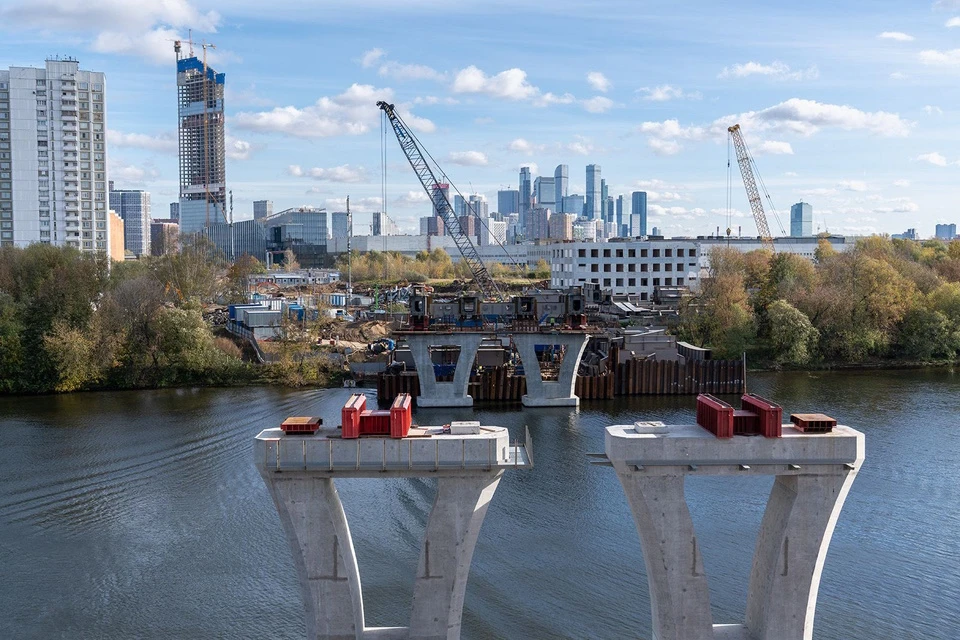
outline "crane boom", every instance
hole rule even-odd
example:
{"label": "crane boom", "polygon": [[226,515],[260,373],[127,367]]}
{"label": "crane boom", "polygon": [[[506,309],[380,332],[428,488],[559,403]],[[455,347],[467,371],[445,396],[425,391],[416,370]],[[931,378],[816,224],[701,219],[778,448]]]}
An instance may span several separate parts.
{"label": "crane boom", "polygon": [[735,124],[727,129],[736,151],[736,155],[750,207],[753,214],[761,241],[768,248],[775,250],[766,215],[764,211],[760,194],[752,167],[752,160],[741,133],[740,124]]}
{"label": "crane boom", "polygon": [[386,115],[408,160],[439,215],[448,229],[463,259],[470,268],[475,283],[484,297],[502,301],[503,295],[498,286],[489,273],[468,235],[463,230],[448,198],[423,154],[414,136],[395,110],[394,105],[381,101],[376,104]]}

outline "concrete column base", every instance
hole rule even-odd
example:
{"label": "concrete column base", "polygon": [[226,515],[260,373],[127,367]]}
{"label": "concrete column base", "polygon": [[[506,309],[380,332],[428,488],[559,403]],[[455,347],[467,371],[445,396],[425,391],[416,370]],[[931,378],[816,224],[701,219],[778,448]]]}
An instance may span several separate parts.
{"label": "concrete column base", "polygon": [[522,405],[528,407],[578,407],[581,399],[577,396],[554,398],[531,397],[530,395],[523,395],[521,399]]}
{"label": "concrete column base", "polygon": [[[406,335],[405,339],[411,350],[418,376],[420,393],[416,401],[420,407],[473,407],[473,398],[468,395],[469,380],[475,359],[483,334],[462,332],[447,334],[425,332],[421,334]],[[429,347],[437,346],[457,346],[460,350],[452,381],[444,382],[437,382]]]}

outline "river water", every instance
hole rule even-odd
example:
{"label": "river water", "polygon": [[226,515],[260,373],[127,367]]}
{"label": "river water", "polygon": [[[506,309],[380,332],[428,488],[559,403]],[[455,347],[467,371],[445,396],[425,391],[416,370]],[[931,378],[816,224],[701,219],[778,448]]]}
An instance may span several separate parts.
{"label": "river water", "polygon": [[[314,414],[336,425],[347,390],[297,391],[251,388],[99,393],[0,400],[0,638],[304,638],[302,606],[289,553],[274,506],[252,462],[252,437],[288,415]],[[867,459],[843,509],[824,568],[816,621],[817,639],[960,639],[960,375],[942,371],[752,375],[750,389],[781,402],[786,412],[823,411],[866,433]],[[414,419],[424,425],[471,418],[508,427],[518,438],[527,424],[534,440],[535,469],[506,473],[489,509],[474,556],[464,611],[464,638],[650,638],[650,609],[640,543],[614,470],[590,465],[586,453],[603,451],[603,427],[640,419],[692,422],[694,398],[636,398],[586,403],[579,409],[520,410],[520,406],[418,411]],[[338,480],[359,560],[368,626],[407,625],[420,541],[435,487],[429,480]],[[755,537],[771,481],[763,478],[692,478],[686,487],[710,582],[714,622],[742,622]]]}

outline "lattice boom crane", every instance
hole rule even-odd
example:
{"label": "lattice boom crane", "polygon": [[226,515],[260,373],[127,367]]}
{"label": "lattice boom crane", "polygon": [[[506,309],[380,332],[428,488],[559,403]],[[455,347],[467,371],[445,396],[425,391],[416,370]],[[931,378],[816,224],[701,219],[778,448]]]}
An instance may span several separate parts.
{"label": "lattice boom crane", "polygon": [[736,151],[736,155],[750,207],[753,214],[761,241],[768,248],[775,250],[773,241],[752,166],[753,162],[741,133],[739,123],[728,128],[728,132]]}
{"label": "lattice boom crane", "polygon": [[474,281],[485,298],[503,301],[503,295],[498,286],[489,273],[468,235],[464,233],[448,198],[427,161],[416,140],[406,124],[395,111],[394,105],[381,101],[376,104],[386,115],[409,162],[452,237],[462,257],[472,272]]}

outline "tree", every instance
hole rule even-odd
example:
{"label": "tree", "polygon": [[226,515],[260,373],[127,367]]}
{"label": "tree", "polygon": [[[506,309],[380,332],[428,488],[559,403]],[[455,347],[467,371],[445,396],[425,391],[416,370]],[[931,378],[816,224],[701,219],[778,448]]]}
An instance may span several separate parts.
{"label": "tree", "polygon": [[800,365],[808,363],[815,348],[819,332],[813,326],[807,316],[784,300],[776,300],[768,306],[767,312],[771,345],[774,352],[774,358],[777,362],[785,364]]}
{"label": "tree", "polygon": [[190,301],[203,302],[215,299],[220,291],[220,270],[222,263],[212,243],[203,235],[192,235],[181,238],[181,250],[176,253],[169,253],[151,260],[154,274],[170,300],[180,306]]}
{"label": "tree", "polygon": [[300,265],[292,248],[287,248],[283,253],[283,265],[286,270],[290,272],[296,271],[300,269]]}

